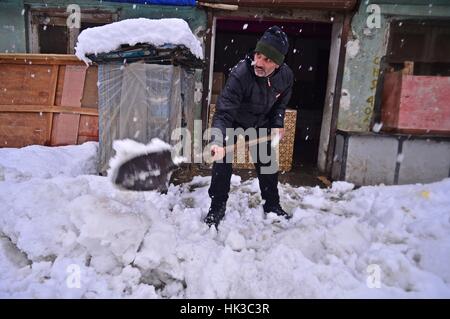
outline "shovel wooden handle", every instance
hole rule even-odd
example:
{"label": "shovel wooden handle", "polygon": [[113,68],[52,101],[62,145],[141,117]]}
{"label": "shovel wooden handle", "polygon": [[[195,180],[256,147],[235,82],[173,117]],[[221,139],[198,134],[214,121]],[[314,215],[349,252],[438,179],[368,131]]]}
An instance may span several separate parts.
{"label": "shovel wooden handle", "polygon": [[[267,142],[271,140],[271,136],[264,136],[247,142],[246,143],[248,146],[249,147],[262,143]],[[233,151],[234,151],[234,146],[235,148],[236,144],[231,144],[233,145],[229,145],[224,148],[225,154],[230,152]]]}
{"label": "shovel wooden handle", "polygon": [[[246,142],[249,148],[250,147],[257,144],[267,142],[272,140],[271,136],[265,136]],[[237,144],[234,144],[224,147],[224,156],[228,153],[233,152],[236,145]],[[205,161],[208,163],[212,163],[213,161],[211,157],[210,158],[206,158]],[[211,151],[211,156],[214,157],[214,155]]]}

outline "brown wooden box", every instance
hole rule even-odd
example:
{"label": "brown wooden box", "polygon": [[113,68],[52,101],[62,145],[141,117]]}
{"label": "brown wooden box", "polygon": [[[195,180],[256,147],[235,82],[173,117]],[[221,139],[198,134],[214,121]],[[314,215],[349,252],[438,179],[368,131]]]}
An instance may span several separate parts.
{"label": "brown wooden box", "polygon": [[98,141],[97,72],[97,67],[88,67],[73,55],[43,54],[0,54],[0,147],[21,147],[32,144],[47,145],[57,145],[80,144],[86,141]]}
{"label": "brown wooden box", "polygon": [[213,73],[212,90],[212,94],[219,94],[222,90],[225,84],[225,74],[221,72],[215,72]]}

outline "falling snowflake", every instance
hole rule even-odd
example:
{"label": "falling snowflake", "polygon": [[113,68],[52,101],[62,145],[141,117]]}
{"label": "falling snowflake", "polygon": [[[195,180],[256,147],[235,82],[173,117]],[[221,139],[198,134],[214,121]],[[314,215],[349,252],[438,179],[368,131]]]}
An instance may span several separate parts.
{"label": "falling snowflake", "polygon": [[248,28],[248,24],[244,24],[243,26],[243,30],[246,30]]}
{"label": "falling snowflake", "polygon": [[404,158],[404,154],[403,153],[399,153],[401,154],[398,154],[396,162],[397,161],[398,163],[402,163],[402,162]]}
{"label": "falling snowflake", "polygon": [[308,71],[312,71],[313,69],[313,67],[311,65],[308,70]]}
{"label": "falling snowflake", "polygon": [[31,77],[34,78],[35,78],[35,74],[31,74]]}
{"label": "falling snowflake", "polygon": [[374,132],[378,133],[381,129],[383,125],[383,123],[375,123],[372,129],[373,131]]}
{"label": "falling snowflake", "polygon": [[295,49],[293,49],[293,53],[295,54],[297,50]]}
{"label": "falling snowflake", "polygon": [[136,4],[133,4],[133,9],[136,9],[137,5],[136,7]]}

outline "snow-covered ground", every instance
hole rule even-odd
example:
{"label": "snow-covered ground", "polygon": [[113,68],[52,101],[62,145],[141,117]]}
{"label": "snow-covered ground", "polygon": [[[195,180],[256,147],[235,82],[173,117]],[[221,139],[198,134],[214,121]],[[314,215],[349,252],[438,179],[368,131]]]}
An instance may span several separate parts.
{"label": "snow-covered ground", "polygon": [[218,231],[208,228],[202,221],[209,206],[207,191],[210,179],[206,177],[197,177],[190,183],[170,187],[168,193],[122,191],[114,188],[107,178],[95,175],[97,144],[91,142],[80,146],[52,148],[33,146],[20,149],[0,149],[0,298],[28,297],[35,298],[118,298],[122,297],[143,298],[407,298],[450,297],[450,179],[431,184],[421,185],[363,187],[353,191],[352,184],[337,182],[327,189],[280,185],[282,205],[294,217],[288,221],[270,215],[264,219],[257,180],[242,181],[234,175],[226,217]]}

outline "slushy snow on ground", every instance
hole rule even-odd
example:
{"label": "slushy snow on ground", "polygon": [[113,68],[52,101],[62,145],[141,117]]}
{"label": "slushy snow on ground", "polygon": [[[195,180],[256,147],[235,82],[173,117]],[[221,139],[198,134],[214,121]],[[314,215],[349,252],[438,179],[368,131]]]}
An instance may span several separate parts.
{"label": "slushy snow on ground", "polygon": [[109,179],[95,174],[97,144],[92,142],[77,146],[49,148],[34,146],[17,149],[0,149],[0,297],[5,298],[348,298],[450,298],[450,179],[423,185],[361,187],[355,190],[352,184],[336,181],[331,188],[279,186],[282,206],[294,217],[286,221],[272,214],[264,218],[257,179],[242,182],[238,176],[233,175],[226,216],[218,231],[208,228],[202,221],[211,203],[207,193],[210,177],[196,177],[189,183],[169,187],[168,193],[121,191],[112,186]]}
{"label": "slushy snow on ground", "polygon": [[157,19],[138,18],[124,20],[97,27],[89,28],[82,31],[78,37],[78,41],[75,48],[77,57],[88,64],[92,61],[86,57],[86,54],[96,54],[108,52],[119,49],[121,45],[126,44],[133,46],[139,43],[148,43],[157,46],[161,46],[165,44],[184,45],[190,50],[192,54],[201,59],[203,58],[203,51],[200,42],[191,31],[186,21],[177,18]]}

